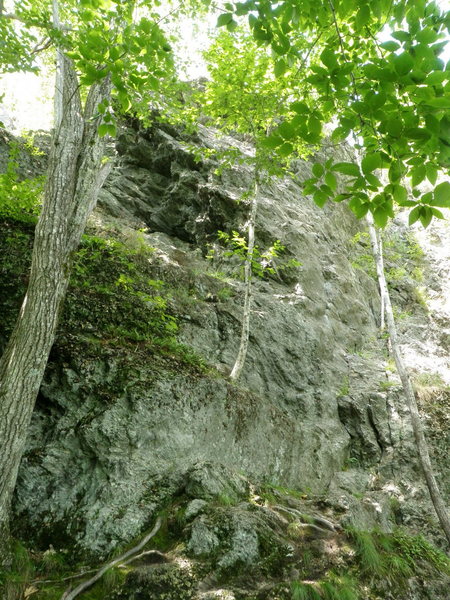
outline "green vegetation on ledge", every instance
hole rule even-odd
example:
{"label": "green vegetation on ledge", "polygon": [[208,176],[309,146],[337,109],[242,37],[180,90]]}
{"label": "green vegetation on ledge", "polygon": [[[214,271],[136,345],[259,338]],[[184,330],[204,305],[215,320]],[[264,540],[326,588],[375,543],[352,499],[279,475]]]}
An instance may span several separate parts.
{"label": "green vegetation on ledge", "polygon": [[[98,235],[84,235],[79,249],[75,255],[71,280],[56,342],[71,347],[80,345],[87,354],[99,355],[106,349],[119,351],[132,348],[137,360],[152,357],[161,357],[183,368],[206,371],[206,362],[188,347],[177,341],[178,323],[176,314],[171,302],[173,289],[162,281],[154,278],[155,272],[154,249],[143,243],[138,245],[120,241],[113,237],[105,237]],[[0,343],[4,343],[10,334],[26,289],[33,236],[32,224],[13,219],[0,221],[0,292],[2,312],[5,316],[0,328]]]}

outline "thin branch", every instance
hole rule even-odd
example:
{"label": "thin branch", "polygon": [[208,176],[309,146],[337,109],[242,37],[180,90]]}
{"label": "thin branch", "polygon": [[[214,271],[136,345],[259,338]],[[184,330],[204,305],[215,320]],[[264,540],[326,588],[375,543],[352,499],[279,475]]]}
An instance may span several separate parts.
{"label": "thin branch", "polygon": [[[35,54],[43,51],[50,47],[53,41],[49,38],[44,38],[40,43],[35,46],[31,52],[31,54]],[[43,44],[44,45],[39,45],[39,44]]]}
{"label": "thin branch", "polygon": [[34,580],[28,583],[31,585],[39,585],[51,583],[60,583],[71,580],[80,578],[92,573],[96,573],[97,569],[90,569],[85,571],[72,575],[57,579],[39,580]]}
{"label": "thin branch", "polygon": [[[343,43],[342,35],[337,21],[337,18],[334,6],[331,0],[328,0],[332,13],[334,25],[339,42],[342,54],[343,59],[346,64],[348,62],[345,57],[345,51]],[[352,82],[354,90],[355,98],[356,99],[358,94],[357,91],[355,79],[353,74],[351,71],[350,75]]]}
{"label": "thin branch", "polygon": [[97,581],[111,568],[119,563],[123,562],[127,558],[140,551],[151,538],[154,537],[160,528],[162,523],[161,517],[158,517],[152,531],[142,539],[140,543],[123,554],[105,565],[90,579],[82,583],[73,590],[67,590],[60,599],[63,600],[73,600],[82,592],[93,585]]}
{"label": "thin branch", "polygon": [[26,23],[26,20],[18,15],[14,13],[3,13],[5,14],[0,13],[0,16],[3,18],[11,20],[15,20],[19,21],[23,23]]}
{"label": "thin branch", "polygon": [[162,22],[167,19],[173,14],[181,8],[182,8],[183,4],[181,1],[180,3],[165,15],[161,16],[160,19],[156,20],[153,25],[153,28],[160,24]]}

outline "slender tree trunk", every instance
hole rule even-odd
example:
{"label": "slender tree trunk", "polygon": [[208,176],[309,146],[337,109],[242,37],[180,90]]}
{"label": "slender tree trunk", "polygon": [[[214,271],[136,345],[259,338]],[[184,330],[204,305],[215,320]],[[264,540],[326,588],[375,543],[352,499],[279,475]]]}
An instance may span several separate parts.
{"label": "slender tree trunk", "polygon": [[[376,230],[372,222],[371,225],[375,231],[376,239],[378,243],[380,265],[380,269],[384,276],[385,271],[384,270],[383,246],[383,241],[381,235],[377,235]],[[381,298],[380,307],[380,329],[382,333],[385,328],[385,299],[383,294],[380,294]]]}
{"label": "slender tree trunk", "polygon": [[235,381],[239,378],[244,365],[247,353],[248,347],[250,328],[251,296],[252,266],[255,238],[255,224],[258,206],[259,188],[259,174],[255,173],[254,186],[251,201],[250,213],[248,225],[248,246],[246,260],[244,268],[244,279],[245,291],[242,324],[240,344],[236,360],[230,375],[230,378]]}
{"label": "slender tree trunk", "polygon": [[400,379],[403,387],[412,425],[419,458],[433,504],[441,526],[450,545],[450,519],[444,501],[433,473],[427,442],[425,438],[422,424],[416,401],[414,390],[403,360],[399,345],[398,336],[384,271],[383,258],[372,216],[368,216],[369,229],[377,271],[380,293],[384,303],[387,324],[392,351]]}
{"label": "slender tree trunk", "polygon": [[56,113],[56,126],[50,153],[44,204],[36,229],[29,285],[14,329],[0,363],[0,561],[9,530],[9,511],[20,462],[24,449],[29,423],[55,334],[69,279],[72,255],[78,245],[86,223],[106,174],[100,165],[104,152],[104,141],[97,136],[98,123],[97,104],[111,93],[109,79],[91,86],[83,112],[80,98],[78,81],[70,61],[60,54],[62,62],[58,84],[62,88],[56,91],[62,96],[61,114]]}

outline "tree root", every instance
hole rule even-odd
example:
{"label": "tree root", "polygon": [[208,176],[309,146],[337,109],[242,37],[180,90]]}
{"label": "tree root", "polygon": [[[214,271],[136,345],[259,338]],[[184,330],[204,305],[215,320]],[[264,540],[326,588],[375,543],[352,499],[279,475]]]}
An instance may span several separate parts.
{"label": "tree root", "polygon": [[90,587],[104,575],[109,569],[140,551],[150,539],[156,535],[161,526],[162,522],[161,518],[158,517],[152,531],[142,539],[140,543],[123,554],[105,565],[99,570],[96,573],[92,578],[83,582],[74,589],[69,589],[65,591],[60,600],[73,600],[86,589]]}
{"label": "tree root", "polygon": [[325,529],[331,531],[336,532],[339,527],[335,525],[326,519],[320,516],[313,515],[309,515],[301,512],[293,508],[286,507],[279,505],[275,505],[273,508],[276,510],[287,513],[301,520],[307,527],[308,525],[314,529],[318,529],[323,532]]}

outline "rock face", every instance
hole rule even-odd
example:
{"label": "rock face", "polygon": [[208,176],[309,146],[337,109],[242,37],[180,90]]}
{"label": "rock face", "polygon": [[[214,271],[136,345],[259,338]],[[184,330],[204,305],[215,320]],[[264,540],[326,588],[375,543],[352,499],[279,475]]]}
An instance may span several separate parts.
{"label": "rock face", "polygon": [[[102,234],[115,229],[145,228],[138,241],[153,248],[151,267],[158,278],[175,289],[170,304],[179,324],[178,339],[204,358],[213,369],[199,372],[141,355],[138,345],[123,352],[86,352],[79,339],[55,345],[30,430],[27,452],[22,462],[15,503],[20,531],[31,530],[41,545],[75,543],[80,552],[101,555],[139,535],[171,497],[188,495],[192,501],[186,510],[195,519],[186,548],[193,557],[214,554],[222,541],[203,512],[203,503],[219,496],[232,502],[248,494],[248,483],[239,474],[292,488],[327,499],[338,513],[342,525],[391,528],[396,521],[426,526],[433,533],[439,532],[417,469],[413,441],[394,376],[387,380],[382,340],[378,340],[380,306],[376,282],[361,266],[365,249],[356,240],[362,227],[343,206],[335,205],[319,210],[292,179],[271,179],[262,186],[256,231],[257,243],[262,251],[278,239],[287,251],[276,259],[273,273],[254,281],[249,353],[239,385],[232,385],[226,377],[233,365],[239,344],[243,291],[239,260],[227,257],[217,240],[217,231],[243,231],[249,203],[240,199],[251,183],[251,170],[243,164],[214,175],[214,159],[194,160],[194,148],[231,145],[227,138],[217,141],[211,131],[203,128],[194,142],[167,128],[130,129],[118,141],[119,160],[102,192],[92,227]],[[255,529],[238,516],[231,517],[232,543],[217,559],[223,568],[257,559],[259,544]],[[179,570],[162,565],[158,577],[179,579]],[[299,161],[296,168],[299,179],[308,178],[311,164]],[[135,591],[156,573],[133,574]],[[193,598],[188,576],[183,579],[183,598]],[[119,598],[147,598],[139,590]],[[239,144],[243,156],[252,148]],[[436,447],[444,447],[439,433]],[[205,257],[214,248],[214,259]]]}

